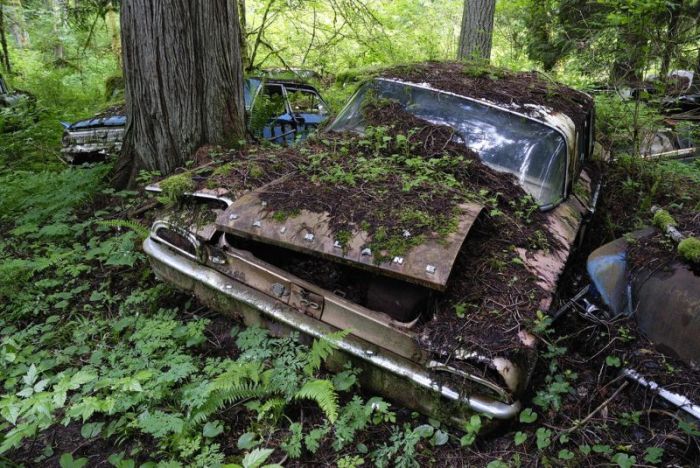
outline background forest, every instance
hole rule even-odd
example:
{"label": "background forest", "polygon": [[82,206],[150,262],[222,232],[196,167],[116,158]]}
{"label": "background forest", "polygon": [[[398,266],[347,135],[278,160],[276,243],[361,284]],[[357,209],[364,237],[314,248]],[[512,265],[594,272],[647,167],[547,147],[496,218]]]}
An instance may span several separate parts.
{"label": "background forest", "polygon": [[[143,204],[143,193],[113,190],[105,180],[110,164],[68,168],[61,159],[62,121],[73,122],[124,102],[118,0],[0,0],[0,72],[10,88],[31,96],[23,107],[0,111],[0,466],[235,466],[252,467],[313,463],[343,466],[504,466],[609,464],[620,467],[697,463],[699,429],[693,424],[634,405],[629,397],[606,418],[583,418],[611,396],[610,388],[590,396],[575,394],[581,356],[570,354],[576,345],[576,332],[554,340],[547,318],[540,325],[547,349],[530,405],[514,425],[485,440],[475,438],[482,424],[478,416],[460,433],[361,391],[353,368],[332,376],[319,367],[331,345],[322,341],[307,346],[254,329],[244,330],[155,280],[139,247],[148,222],[125,221]],[[514,70],[538,70],[554,80],[588,91],[638,83],[653,73],[664,78],[671,69],[700,70],[700,0],[498,0],[496,6],[491,64]],[[309,68],[320,74],[315,83],[335,112],[356,88],[356,78],[372,68],[418,61],[457,58],[464,0],[238,0],[245,37],[244,68],[251,76],[263,69]],[[639,134],[666,125],[653,102],[622,99],[613,91],[596,95],[598,139],[618,161],[610,167],[602,213],[597,218],[596,246],[651,220],[649,208],[660,200],[698,212],[700,164],[649,163],[638,158]],[[613,349],[590,358],[601,373],[621,366]],[[586,400],[583,414],[567,414],[562,409],[572,397]]]}

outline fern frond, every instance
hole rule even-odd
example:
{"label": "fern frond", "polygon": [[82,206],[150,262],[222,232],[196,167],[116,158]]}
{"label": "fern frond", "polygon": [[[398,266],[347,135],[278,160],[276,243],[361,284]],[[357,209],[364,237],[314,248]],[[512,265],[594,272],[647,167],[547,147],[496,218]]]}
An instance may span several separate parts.
{"label": "fern frond", "polygon": [[254,398],[257,399],[266,397],[270,395],[270,391],[264,387],[251,382],[247,382],[227,390],[216,391],[209,396],[204,403],[197,407],[190,419],[196,423],[203,422],[212,414],[238,401]]}
{"label": "fern frond", "polygon": [[336,343],[350,334],[350,330],[341,330],[324,336],[319,339],[314,341],[308,355],[307,363],[304,367],[305,373],[310,376],[314,374],[320,367],[322,362],[337,348]]}
{"label": "fern frond", "polygon": [[338,416],[338,397],[331,381],[324,379],[316,379],[305,383],[299,391],[295,395],[295,399],[307,399],[314,400],[319,406],[324,413],[326,417],[331,423],[335,422]]}
{"label": "fern frond", "polygon": [[143,239],[149,236],[149,230],[137,222],[129,220],[101,220],[96,222],[97,225],[114,228],[127,228],[133,231]]}

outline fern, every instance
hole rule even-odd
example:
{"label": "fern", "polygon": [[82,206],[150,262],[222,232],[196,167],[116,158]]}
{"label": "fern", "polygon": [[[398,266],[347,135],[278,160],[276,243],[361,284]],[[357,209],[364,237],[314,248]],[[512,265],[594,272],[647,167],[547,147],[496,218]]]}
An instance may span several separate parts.
{"label": "fern", "polygon": [[253,398],[261,398],[273,395],[276,391],[268,385],[272,370],[261,372],[261,363],[240,363],[236,362],[207,386],[205,391],[208,396],[203,403],[196,407],[191,419],[195,422],[203,422],[208,416],[237,401]]}
{"label": "fern", "polygon": [[134,221],[128,220],[101,220],[96,222],[97,225],[114,228],[126,228],[130,229],[136,233],[143,240],[149,236],[149,230],[140,224]]}
{"label": "fern", "polygon": [[314,400],[319,406],[324,413],[326,417],[331,423],[335,422],[338,416],[338,396],[334,389],[331,381],[324,379],[319,379],[306,382],[296,394],[294,399],[305,399]]}
{"label": "fern", "polygon": [[336,342],[346,337],[350,332],[350,330],[342,330],[324,336],[319,339],[314,341],[307,359],[307,363],[304,367],[304,372],[310,376],[319,370],[322,362],[330,355],[332,351],[336,349]]}

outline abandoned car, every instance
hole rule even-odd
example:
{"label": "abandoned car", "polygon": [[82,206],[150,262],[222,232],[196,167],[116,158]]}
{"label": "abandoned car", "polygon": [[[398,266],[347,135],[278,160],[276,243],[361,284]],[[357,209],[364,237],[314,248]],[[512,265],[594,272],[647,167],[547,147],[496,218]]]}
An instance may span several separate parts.
{"label": "abandoned car", "polygon": [[[255,78],[249,78],[244,81],[244,95],[249,127],[254,135],[277,144],[290,144],[304,138],[326,120],[328,115],[327,106],[315,87],[295,81],[286,81]],[[76,122],[72,124],[63,122],[64,130],[61,150],[67,163],[76,164],[99,161],[120,151],[126,126],[126,119],[124,107],[119,105],[89,119]]]}
{"label": "abandoned car", "polygon": [[700,420],[700,408],[697,385],[700,374],[700,343],[697,339],[700,329],[700,242],[696,236],[700,234],[700,225],[693,214],[686,217],[690,222],[685,224],[689,231],[683,232],[677,228],[677,223],[666,211],[653,207],[656,227],[648,227],[634,232],[600,247],[591,253],[587,261],[587,272],[592,282],[556,313],[557,318],[574,309],[592,322],[620,328],[631,322],[647,343],[627,350],[624,364],[619,374],[646,388],[686,414]]}
{"label": "abandoned car", "polygon": [[24,118],[19,114],[30,113],[34,113],[36,101],[34,97],[27,93],[10,89],[0,74],[0,133],[14,131],[20,129],[24,124]]}
{"label": "abandoned car", "polygon": [[157,277],[193,294],[213,309],[275,333],[295,332],[316,339],[344,329],[350,333],[336,341],[338,351],[325,365],[336,370],[349,361],[362,370],[360,378],[364,385],[406,406],[461,426],[477,411],[495,422],[514,418],[521,409],[520,399],[535,366],[537,341],[532,332],[540,311],[551,309],[561,273],[595,206],[600,181],[585,167],[594,150],[593,109],[591,97],[529,73],[473,71],[461,63],[426,63],[387,70],[364,82],[327,129],[294,148],[249,150],[232,154],[230,160],[214,169],[211,165],[176,175],[146,188],[162,197],[200,203],[212,217],[183,218],[173,209],[155,223],[143,245]]}
{"label": "abandoned car", "polygon": [[21,94],[11,92],[5,82],[2,76],[0,74],[0,108],[5,107],[10,107],[15,105],[21,97]]}

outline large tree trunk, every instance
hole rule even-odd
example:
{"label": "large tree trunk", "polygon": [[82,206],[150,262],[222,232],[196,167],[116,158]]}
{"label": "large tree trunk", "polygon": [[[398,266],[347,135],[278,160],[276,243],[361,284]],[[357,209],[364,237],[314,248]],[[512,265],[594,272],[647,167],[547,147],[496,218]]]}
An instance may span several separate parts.
{"label": "large tree trunk", "polygon": [[128,121],[123,149],[113,177],[113,184],[118,187],[132,185],[139,170],[159,171],[164,175],[171,174],[188,160],[199,147],[205,144],[226,145],[234,144],[244,138],[244,116],[243,83],[237,5],[235,0],[216,0],[175,2],[164,0],[123,0],[121,8],[122,41],[126,102]]}
{"label": "large tree trunk", "polygon": [[458,54],[459,59],[471,59],[490,60],[492,41],[495,10],[495,0],[464,0],[464,5],[460,43]]}

